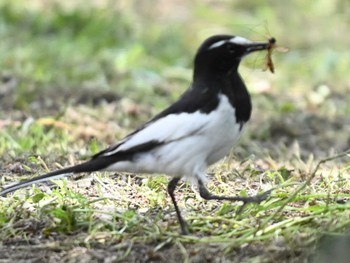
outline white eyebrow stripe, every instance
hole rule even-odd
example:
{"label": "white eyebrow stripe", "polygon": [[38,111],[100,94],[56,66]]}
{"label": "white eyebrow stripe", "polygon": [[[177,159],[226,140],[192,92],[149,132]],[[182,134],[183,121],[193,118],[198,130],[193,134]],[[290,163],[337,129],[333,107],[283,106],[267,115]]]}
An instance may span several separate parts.
{"label": "white eyebrow stripe", "polygon": [[215,43],[210,46],[209,46],[208,50],[213,49],[219,47],[223,45],[228,41],[226,40],[222,40],[220,41],[219,41]]}
{"label": "white eyebrow stripe", "polygon": [[234,44],[244,45],[245,44],[249,44],[253,43],[253,42],[245,38],[238,36],[236,36],[232,38],[228,41]]}

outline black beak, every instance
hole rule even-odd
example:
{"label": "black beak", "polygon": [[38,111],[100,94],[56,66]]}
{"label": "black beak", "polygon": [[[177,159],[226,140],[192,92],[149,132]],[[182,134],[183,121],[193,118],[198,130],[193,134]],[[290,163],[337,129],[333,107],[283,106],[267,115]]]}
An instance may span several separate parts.
{"label": "black beak", "polygon": [[268,42],[255,42],[247,44],[244,45],[245,49],[245,54],[248,54],[256,51],[267,50],[275,43],[271,41]]}

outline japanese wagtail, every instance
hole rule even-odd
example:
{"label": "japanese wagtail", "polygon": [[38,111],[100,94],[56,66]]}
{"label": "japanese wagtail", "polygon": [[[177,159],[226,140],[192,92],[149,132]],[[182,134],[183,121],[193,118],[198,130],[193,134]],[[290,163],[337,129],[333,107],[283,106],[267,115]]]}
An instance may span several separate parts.
{"label": "japanese wagtail", "polygon": [[255,51],[270,50],[272,42],[254,42],[240,36],[226,35],[215,35],[205,40],[199,48],[194,60],[194,68],[192,84],[176,102],[157,115],[152,119],[117,143],[100,152],[87,161],[77,165],[48,173],[10,186],[1,191],[0,195],[4,196],[16,190],[27,186],[78,173],[100,171],[111,171],[156,174],[166,174],[173,177],[168,184],[168,191],[175,209],[181,228],[182,234],[188,234],[188,227],[181,214],[174,195],[174,190],[182,177],[198,187],[200,196],[207,200],[211,199],[250,202],[259,202],[266,198],[267,194],[250,197],[230,196],[219,196],[211,194],[206,187],[207,178],[206,171],[208,167],[221,159],[228,154],[239,138],[243,128],[251,115],[252,106],[250,96],[243,81],[238,72],[238,67],[242,59],[247,55]]}

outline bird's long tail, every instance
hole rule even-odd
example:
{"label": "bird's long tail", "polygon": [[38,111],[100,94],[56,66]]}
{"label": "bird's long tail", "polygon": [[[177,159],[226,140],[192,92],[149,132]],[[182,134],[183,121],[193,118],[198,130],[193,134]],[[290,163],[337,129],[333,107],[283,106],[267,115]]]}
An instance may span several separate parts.
{"label": "bird's long tail", "polygon": [[0,196],[4,196],[21,188],[51,180],[69,176],[77,173],[88,172],[92,172],[105,169],[111,164],[111,160],[107,157],[108,158],[94,158],[84,163],[80,164],[70,167],[55,171],[36,177],[15,184],[3,189],[0,193]]}

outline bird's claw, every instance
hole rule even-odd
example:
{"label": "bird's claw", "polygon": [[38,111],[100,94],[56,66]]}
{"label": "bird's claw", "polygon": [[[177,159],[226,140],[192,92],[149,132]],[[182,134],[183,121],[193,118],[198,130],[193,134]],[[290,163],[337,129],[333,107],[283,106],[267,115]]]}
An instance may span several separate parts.
{"label": "bird's claw", "polygon": [[270,195],[273,190],[274,189],[271,189],[269,190],[257,195],[249,197],[242,197],[241,201],[243,202],[243,205],[238,209],[237,214],[240,214],[243,210],[246,205],[250,203],[257,203],[257,204],[261,203],[261,202],[266,200]]}

